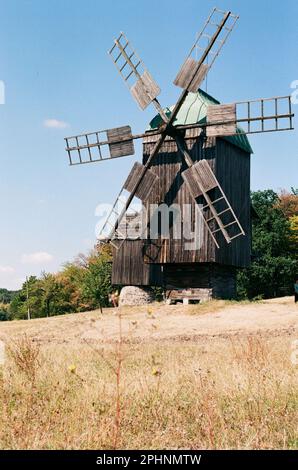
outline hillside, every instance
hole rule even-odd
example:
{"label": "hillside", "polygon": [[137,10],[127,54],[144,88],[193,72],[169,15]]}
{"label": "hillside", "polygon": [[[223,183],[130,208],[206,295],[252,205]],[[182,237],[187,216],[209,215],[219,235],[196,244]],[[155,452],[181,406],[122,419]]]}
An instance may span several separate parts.
{"label": "hillside", "polygon": [[150,448],[298,448],[297,421],[298,416],[297,367],[293,362],[294,341],[298,338],[298,307],[290,297],[256,303],[241,303],[218,301],[192,306],[154,306],[116,309],[105,309],[102,315],[97,311],[29,321],[4,322],[0,324],[0,337],[7,345],[7,357],[0,380],[0,448],[64,449]]}

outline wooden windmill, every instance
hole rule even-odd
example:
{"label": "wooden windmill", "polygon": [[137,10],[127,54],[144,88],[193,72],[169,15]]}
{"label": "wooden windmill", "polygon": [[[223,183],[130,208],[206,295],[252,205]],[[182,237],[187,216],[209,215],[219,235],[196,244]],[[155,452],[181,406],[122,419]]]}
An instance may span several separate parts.
{"label": "wooden windmill", "polygon": [[[143,134],[133,135],[130,126],[126,126],[66,138],[66,147],[71,165],[83,164],[134,155],[134,139],[143,139],[143,163],[135,163],[103,227],[100,238],[114,245],[113,284],[146,286],[155,285],[164,286],[170,296],[200,299],[214,297],[232,297],[235,290],[235,274],[237,268],[249,266],[251,254],[250,165],[251,150],[246,134],[293,129],[290,96],[246,101],[223,105],[201,90],[200,86],[222,49],[238,19],[237,15],[214,8],[173,82],[183,90],[176,104],[171,108],[163,109],[157,99],[160,89],[123,33],[115,40],[109,54],[142,111],[150,104],[154,105],[158,114],[150,123],[150,129]],[[202,226],[200,247],[186,249],[185,240],[174,236],[172,219],[169,236],[165,237],[160,227],[154,239],[148,228],[152,219],[151,208],[163,204],[190,208],[190,221],[180,214],[177,224],[193,226],[195,214],[199,214]],[[141,200],[146,212],[146,232],[142,231],[138,237],[131,237],[129,227],[140,223],[140,213],[130,211],[135,198]]]}

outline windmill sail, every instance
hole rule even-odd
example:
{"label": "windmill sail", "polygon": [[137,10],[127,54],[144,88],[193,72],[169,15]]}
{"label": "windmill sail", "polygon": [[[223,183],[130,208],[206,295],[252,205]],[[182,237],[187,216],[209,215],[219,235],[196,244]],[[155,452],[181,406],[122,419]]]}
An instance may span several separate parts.
{"label": "windmill sail", "polygon": [[[280,96],[282,97],[265,98],[253,100],[237,102],[232,104],[220,105],[212,105],[207,107],[207,120],[206,135],[211,137],[214,136],[220,136],[240,134],[248,134],[289,130],[293,130],[293,117],[291,100],[291,96]],[[240,124],[241,128],[236,129],[236,124]]]}
{"label": "windmill sail", "polygon": [[66,148],[69,158],[70,165],[74,165],[95,162],[132,155],[135,153],[133,141],[134,137],[132,135],[130,125],[121,127],[74,136],[65,138]]}
{"label": "windmill sail", "polygon": [[[128,211],[126,204],[129,194],[141,200],[144,205],[153,190],[158,179],[157,175],[149,169],[146,169],[144,165],[136,162],[126,180],[112,208],[100,233],[100,239],[104,239],[112,242],[117,249],[121,246],[123,241],[129,236],[129,225],[126,221],[133,222],[137,215],[136,211]],[[121,244],[118,240],[122,240]]]}
{"label": "windmill sail", "polygon": [[121,32],[120,36],[114,40],[114,46],[110,49],[109,54],[118,71],[129,88],[132,95],[142,110],[144,110],[160,93],[160,89],[146,68],[143,62],[133,48],[123,32]]}
{"label": "windmill sail", "polygon": [[[218,9],[214,8],[207,20],[202,30],[197,36],[197,38],[189,53],[178,74],[174,81],[175,85],[192,92],[196,92],[206,76],[215,61],[233,29],[239,17],[229,12],[225,12]],[[197,55],[200,53],[201,57],[198,61]]]}
{"label": "windmill sail", "polygon": [[[182,176],[193,198],[197,200],[198,197],[203,196],[205,204],[200,210],[203,219],[208,231],[218,249],[219,245],[215,237],[216,233],[221,232],[227,243],[231,243],[232,240],[242,235],[246,235],[229,202],[216,177],[208,164],[207,160],[203,159],[196,163],[188,169],[183,172]],[[208,218],[205,217],[206,208],[210,211],[212,216]],[[216,196],[212,199],[210,195],[211,190]]]}

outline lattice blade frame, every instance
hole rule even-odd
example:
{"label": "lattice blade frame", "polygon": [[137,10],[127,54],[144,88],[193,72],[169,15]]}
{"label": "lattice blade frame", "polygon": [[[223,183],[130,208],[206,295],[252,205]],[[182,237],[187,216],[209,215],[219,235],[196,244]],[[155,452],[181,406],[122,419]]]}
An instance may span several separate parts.
{"label": "lattice blade frame", "polygon": [[[217,248],[220,248],[215,236],[216,233],[221,232],[228,244],[234,239],[246,234],[243,229],[223,190],[220,185],[207,160],[204,159],[197,162],[181,174],[188,187],[190,193],[195,201],[196,201],[199,196],[203,196],[207,204],[199,211],[202,217],[205,225]],[[212,200],[209,192],[215,189],[218,191],[219,195],[216,199]],[[204,213],[204,209],[208,209],[212,212],[212,217],[208,219],[205,218]],[[219,211],[216,208],[216,204],[223,201],[226,206]],[[209,224],[211,222],[215,222],[218,228],[213,230]],[[229,232],[230,227],[236,228],[236,232],[232,235]],[[228,212],[230,215],[230,219],[226,222],[221,218],[227,216]]]}
{"label": "lattice blade frame", "polygon": [[[143,204],[145,203],[154,188],[155,184],[159,178],[154,172],[147,168],[144,173],[145,166],[137,162],[133,166],[133,167],[124,184],[100,232],[99,237],[101,240],[110,241],[116,249],[119,249],[125,239],[129,238],[129,231],[123,229],[123,225],[131,215],[137,215],[134,210],[131,214],[131,209],[126,208],[126,203],[129,198],[129,194],[133,193],[135,197],[141,200]],[[123,242],[119,242],[120,239]]]}
{"label": "lattice blade frame", "polygon": [[82,164],[102,161],[125,156],[134,155],[135,151],[133,141],[134,137],[132,134],[130,126],[123,126],[121,127],[73,136],[65,138],[67,152],[69,157],[70,166]]}
{"label": "lattice blade frame", "polygon": [[122,31],[120,36],[114,40],[114,45],[108,52],[113,62],[140,108],[143,110],[159,95],[161,90],[148,71],[143,62]]}
{"label": "lattice blade frame", "polygon": [[[264,98],[238,102],[232,104],[220,105],[212,105],[207,108],[207,115],[206,136],[219,136],[245,134],[250,134],[288,130],[293,130],[293,119],[294,115],[292,108],[291,96],[279,96],[281,97]],[[236,128],[238,123],[240,127]]]}
{"label": "lattice blade frame", "polygon": [[[196,92],[210,69],[235,26],[239,16],[235,15],[230,12],[227,12],[214,8],[208,18],[203,28],[200,33],[198,33],[197,38],[189,53],[178,74],[174,81],[174,84],[191,92]],[[207,52],[208,47],[211,40],[217,33],[217,36],[211,49]],[[222,29],[220,24],[228,14],[228,17]],[[198,70],[196,70],[201,60],[204,60]],[[202,58],[199,59],[199,54]]]}

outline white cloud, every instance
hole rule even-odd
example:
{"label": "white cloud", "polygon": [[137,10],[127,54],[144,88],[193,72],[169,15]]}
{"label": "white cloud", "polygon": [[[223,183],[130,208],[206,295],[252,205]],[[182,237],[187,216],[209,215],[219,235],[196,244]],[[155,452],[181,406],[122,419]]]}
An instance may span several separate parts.
{"label": "white cloud", "polygon": [[13,267],[9,266],[0,266],[0,273],[3,274],[11,274],[15,272],[13,271],[15,271]]}
{"label": "white cloud", "polygon": [[34,252],[36,253],[27,254],[23,254],[21,259],[22,263],[27,264],[40,264],[47,263],[53,260],[53,256],[50,254],[46,252]]}
{"label": "white cloud", "polygon": [[43,124],[45,125],[43,126],[47,128],[58,129],[64,129],[70,127],[68,123],[66,122],[55,119],[46,119]]}

